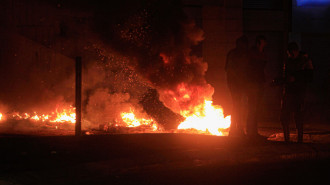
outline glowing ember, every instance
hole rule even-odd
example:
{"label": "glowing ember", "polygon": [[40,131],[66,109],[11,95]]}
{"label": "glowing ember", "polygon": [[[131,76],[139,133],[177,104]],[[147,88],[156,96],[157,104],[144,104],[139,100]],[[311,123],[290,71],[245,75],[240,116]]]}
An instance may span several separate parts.
{"label": "glowing ember", "polygon": [[0,113],[0,121],[4,120],[3,119],[3,115],[4,114]]}
{"label": "glowing ember", "polygon": [[162,53],[160,53],[160,57],[161,57],[164,63],[165,64],[169,64],[169,57]]}
{"label": "glowing ember", "polygon": [[181,123],[178,127],[178,129],[194,129],[198,131],[198,133],[204,133],[208,134],[221,136],[224,135],[223,130],[225,130],[229,128],[231,123],[231,118],[230,116],[224,117],[223,110],[222,108],[211,104],[214,102],[205,100],[205,102],[193,108],[193,110],[183,111],[182,110],[181,115],[185,117],[185,121]]}
{"label": "glowing ember", "polygon": [[124,126],[131,127],[137,127],[143,125],[150,126],[154,132],[155,131],[158,130],[158,126],[156,122],[153,119],[137,118],[132,110],[129,112],[123,112],[121,113],[121,117],[123,121],[126,125]]}

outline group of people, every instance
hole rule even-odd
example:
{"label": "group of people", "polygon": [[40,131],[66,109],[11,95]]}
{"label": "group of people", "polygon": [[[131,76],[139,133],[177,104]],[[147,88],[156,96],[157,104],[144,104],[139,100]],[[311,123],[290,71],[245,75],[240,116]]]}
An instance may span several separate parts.
{"label": "group of people", "polygon": [[[229,135],[232,136],[247,136],[254,139],[265,138],[258,133],[258,118],[262,108],[261,103],[263,97],[265,84],[266,80],[264,70],[267,62],[267,58],[264,51],[266,44],[267,46],[266,38],[261,35],[257,36],[253,47],[249,49],[249,42],[247,36],[242,36],[236,40],[236,48],[232,49],[227,55],[225,70],[227,74],[227,82],[231,95],[233,104],[232,119]],[[289,125],[291,115],[293,112],[298,132],[298,142],[302,142],[303,137],[303,105],[307,83],[311,81],[313,67],[311,61],[306,53],[300,52],[297,44],[293,42],[288,45],[288,57],[285,63],[284,68],[283,76],[278,84],[284,87],[282,102],[281,118],[284,134],[285,141],[290,142],[290,132]],[[245,120],[244,112],[247,112],[247,117]],[[247,99],[247,107],[245,104]]]}

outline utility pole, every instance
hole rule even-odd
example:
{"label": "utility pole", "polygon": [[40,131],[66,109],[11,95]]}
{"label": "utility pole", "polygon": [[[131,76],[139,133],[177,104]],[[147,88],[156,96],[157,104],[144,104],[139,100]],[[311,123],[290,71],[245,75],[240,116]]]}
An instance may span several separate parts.
{"label": "utility pole", "polygon": [[75,133],[76,136],[81,136],[81,121],[82,105],[81,101],[82,83],[82,60],[80,56],[77,56],[75,62],[75,67],[76,79],[75,84],[76,82],[75,89],[75,100],[76,114]]}

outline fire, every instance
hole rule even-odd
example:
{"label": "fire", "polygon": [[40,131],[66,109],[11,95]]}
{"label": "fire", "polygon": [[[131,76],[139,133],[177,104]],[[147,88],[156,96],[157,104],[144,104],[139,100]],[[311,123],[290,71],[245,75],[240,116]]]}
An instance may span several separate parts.
{"label": "fire", "polygon": [[41,119],[37,116],[39,115],[34,115],[36,116],[32,116],[31,119],[38,121]]}
{"label": "fire", "polygon": [[180,83],[174,89],[163,91],[161,96],[163,101],[169,107],[176,112],[181,114],[185,119],[184,121],[179,124],[178,129],[184,132],[187,132],[203,134],[217,135],[219,136],[226,135],[225,131],[228,131],[231,123],[231,116],[224,116],[223,109],[217,105],[213,105],[213,102],[211,101],[214,90],[212,86],[206,83],[195,84],[189,83]]}
{"label": "fire", "polygon": [[[196,95],[201,94],[202,90],[197,88],[192,88],[184,84],[180,84],[178,87],[176,92],[174,91],[168,93],[173,99],[179,106],[176,107],[186,107],[179,112],[185,119],[184,121],[180,123],[177,129],[181,131],[190,133],[207,134],[221,136],[226,135],[226,132],[230,126],[231,122],[231,116],[224,116],[223,109],[219,106],[213,104],[213,102],[206,97],[200,101],[196,101]],[[5,119],[28,120],[38,123],[46,122],[47,123],[55,123],[55,125],[51,124],[57,129],[59,125],[58,123],[70,123],[74,124],[76,121],[75,107],[69,106],[71,107],[66,106],[65,108],[59,108],[49,114],[41,114],[37,112],[29,113],[20,113],[16,112],[4,114],[0,112],[0,121],[4,121]],[[133,127],[137,127],[148,130],[152,132],[157,132],[162,131],[162,127],[154,120],[145,114],[131,108],[130,111],[124,111],[120,113],[121,121],[116,120],[114,126]],[[198,89],[197,93],[193,90]],[[198,104],[197,102],[203,102]]]}
{"label": "fire", "polygon": [[180,114],[186,118],[178,127],[178,129],[194,129],[198,131],[198,133],[203,133],[220,136],[224,135],[223,130],[225,130],[229,128],[231,123],[231,116],[228,116],[224,117],[223,110],[220,106],[215,106],[212,101],[205,100],[204,103],[194,107],[193,110],[189,110],[183,111]]}
{"label": "fire", "polygon": [[123,112],[121,113],[121,117],[123,121],[126,125],[124,126],[131,127],[137,127],[143,125],[149,126],[151,127],[153,131],[157,131],[159,128],[156,122],[152,119],[141,118],[137,118],[132,110],[129,112]]}
{"label": "fire", "polygon": [[[56,110],[56,112],[52,112],[51,114],[39,114],[36,112],[32,115],[28,113],[23,113],[21,114],[17,112],[15,112],[9,115],[9,117],[10,117],[17,120],[24,120],[39,121],[44,122],[63,123],[65,122],[70,123],[75,123],[76,121],[76,119],[75,108],[71,106],[67,109],[63,109],[60,111]],[[2,114],[0,113],[1,115],[0,120],[2,120]]]}
{"label": "fire", "polygon": [[56,118],[52,120],[49,121],[51,122],[58,122],[62,123],[64,122],[75,123],[76,121],[76,119],[75,108],[71,107],[70,109],[63,109],[63,111],[61,112],[56,112]]}

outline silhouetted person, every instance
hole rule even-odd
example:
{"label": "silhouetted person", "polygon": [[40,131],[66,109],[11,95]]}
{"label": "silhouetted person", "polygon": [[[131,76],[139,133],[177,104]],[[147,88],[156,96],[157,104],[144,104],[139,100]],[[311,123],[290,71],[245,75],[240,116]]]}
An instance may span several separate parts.
{"label": "silhouetted person", "polygon": [[261,112],[260,107],[263,96],[264,90],[265,76],[264,71],[267,60],[266,56],[264,52],[264,48],[266,45],[266,38],[260,35],[256,37],[256,41],[255,46],[250,49],[249,54],[249,58],[247,72],[247,86],[248,108],[247,122],[246,129],[246,133],[248,137],[253,138],[257,138],[261,137],[258,133],[258,117]]}
{"label": "silhouetted person", "polygon": [[236,40],[236,48],[235,48],[228,52],[227,56],[225,69],[227,73],[227,83],[231,94],[233,105],[232,118],[229,135],[232,136],[243,136],[244,134],[242,119],[242,110],[243,106],[242,101],[243,95],[245,94],[245,90],[244,85],[245,87],[246,72],[245,72],[248,60],[248,40],[246,36],[242,36]]}
{"label": "silhouetted person", "polygon": [[288,58],[284,68],[284,93],[282,101],[281,122],[283,127],[284,137],[286,142],[290,142],[290,132],[289,128],[290,118],[292,113],[294,114],[294,118],[298,134],[298,142],[303,142],[303,112],[305,96],[307,85],[312,79],[313,74],[312,73],[313,68],[311,60],[306,53],[300,52],[297,43],[293,42],[288,44]]}

